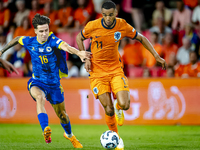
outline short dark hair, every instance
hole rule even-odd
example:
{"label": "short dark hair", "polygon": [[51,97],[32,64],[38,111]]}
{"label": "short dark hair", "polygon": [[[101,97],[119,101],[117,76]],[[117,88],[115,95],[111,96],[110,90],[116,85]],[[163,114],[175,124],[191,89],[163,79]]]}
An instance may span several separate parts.
{"label": "short dark hair", "polygon": [[40,25],[48,24],[49,26],[50,22],[50,18],[47,17],[39,14],[36,14],[33,19],[32,22],[32,23],[34,27],[34,29],[37,29],[37,26]]}
{"label": "short dark hair", "polygon": [[110,1],[107,1],[102,4],[102,8],[107,9],[111,9],[112,8],[116,9],[116,7],[115,3],[109,0]]}

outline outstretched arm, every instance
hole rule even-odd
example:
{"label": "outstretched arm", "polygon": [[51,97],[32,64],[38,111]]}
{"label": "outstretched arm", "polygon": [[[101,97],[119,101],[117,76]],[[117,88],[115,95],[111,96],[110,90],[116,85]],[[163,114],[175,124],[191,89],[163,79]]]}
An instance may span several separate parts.
{"label": "outstretched arm", "polygon": [[19,40],[21,36],[19,36],[13,39],[1,50],[0,51],[0,56],[7,50],[17,44],[18,44],[18,40]]}
{"label": "outstretched arm", "polygon": [[140,41],[141,45],[142,43],[144,47],[153,55],[156,60],[156,61],[163,67],[161,68],[165,70],[167,65],[166,64],[165,60],[159,56],[159,55],[155,50],[152,45],[147,38],[142,35],[139,33],[138,33],[136,37],[137,40]]}
{"label": "outstretched arm", "polygon": [[2,67],[8,71],[10,73],[14,72],[13,71],[17,74],[20,74],[18,72],[11,63],[7,61],[2,59],[1,57],[0,59],[0,67]]}
{"label": "outstretched arm", "polygon": [[63,43],[60,47],[61,49],[70,53],[71,54],[75,54],[80,57],[81,61],[84,62],[85,62],[86,59],[90,59],[91,55],[91,53],[89,52],[84,51],[80,51],[73,47],[72,47],[66,43],[64,41]]}

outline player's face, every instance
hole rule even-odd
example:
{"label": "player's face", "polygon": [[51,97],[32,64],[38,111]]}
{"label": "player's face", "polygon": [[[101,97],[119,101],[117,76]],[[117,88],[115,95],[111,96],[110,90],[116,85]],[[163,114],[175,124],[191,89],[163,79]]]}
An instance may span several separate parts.
{"label": "player's face", "polygon": [[117,15],[117,10],[113,8],[109,9],[106,9],[102,8],[102,13],[105,25],[109,27],[110,26],[112,25]]}
{"label": "player's face", "polygon": [[42,43],[46,41],[48,39],[49,33],[49,25],[47,24],[43,24],[45,25],[38,25],[36,30],[35,28],[35,32],[37,36],[37,40]]}

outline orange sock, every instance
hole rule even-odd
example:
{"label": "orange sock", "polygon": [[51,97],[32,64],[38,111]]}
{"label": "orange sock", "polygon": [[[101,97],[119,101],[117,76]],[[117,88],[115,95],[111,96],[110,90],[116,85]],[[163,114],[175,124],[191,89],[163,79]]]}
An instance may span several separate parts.
{"label": "orange sock", "polygon": [[118,135],[117,121],[116,123],[115,115],[111,116],[109,116],[105,114],[105,118],[107,126],[108,126],[109,130],[111,130],[117,133]]}
{"label": "orange sock", "polygon": [[120,104],[116,103],[116,107],[118,110],[123,109],[118,105]]}

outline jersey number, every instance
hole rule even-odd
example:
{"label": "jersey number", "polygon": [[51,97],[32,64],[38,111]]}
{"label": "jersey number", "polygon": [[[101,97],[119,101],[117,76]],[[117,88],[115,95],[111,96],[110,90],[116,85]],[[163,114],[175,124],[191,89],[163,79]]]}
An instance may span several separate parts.
{"label": "jersey number", "polygon": [[41,63],[44,64],[44,63],[48,63],[48,60],[46,55],[42,56],[39,56],[40,60],[41,58]]}
{"label": "jersey number", "polygon": [[95,41],[97,44],[97,48],[101,47],[102,50],[102,41],[98,42],[99,41]]}
{"label": "jersey number", "polygon": [[125,87],[127,85],[126,80],[123,76],[121,79],[123,80]]}

